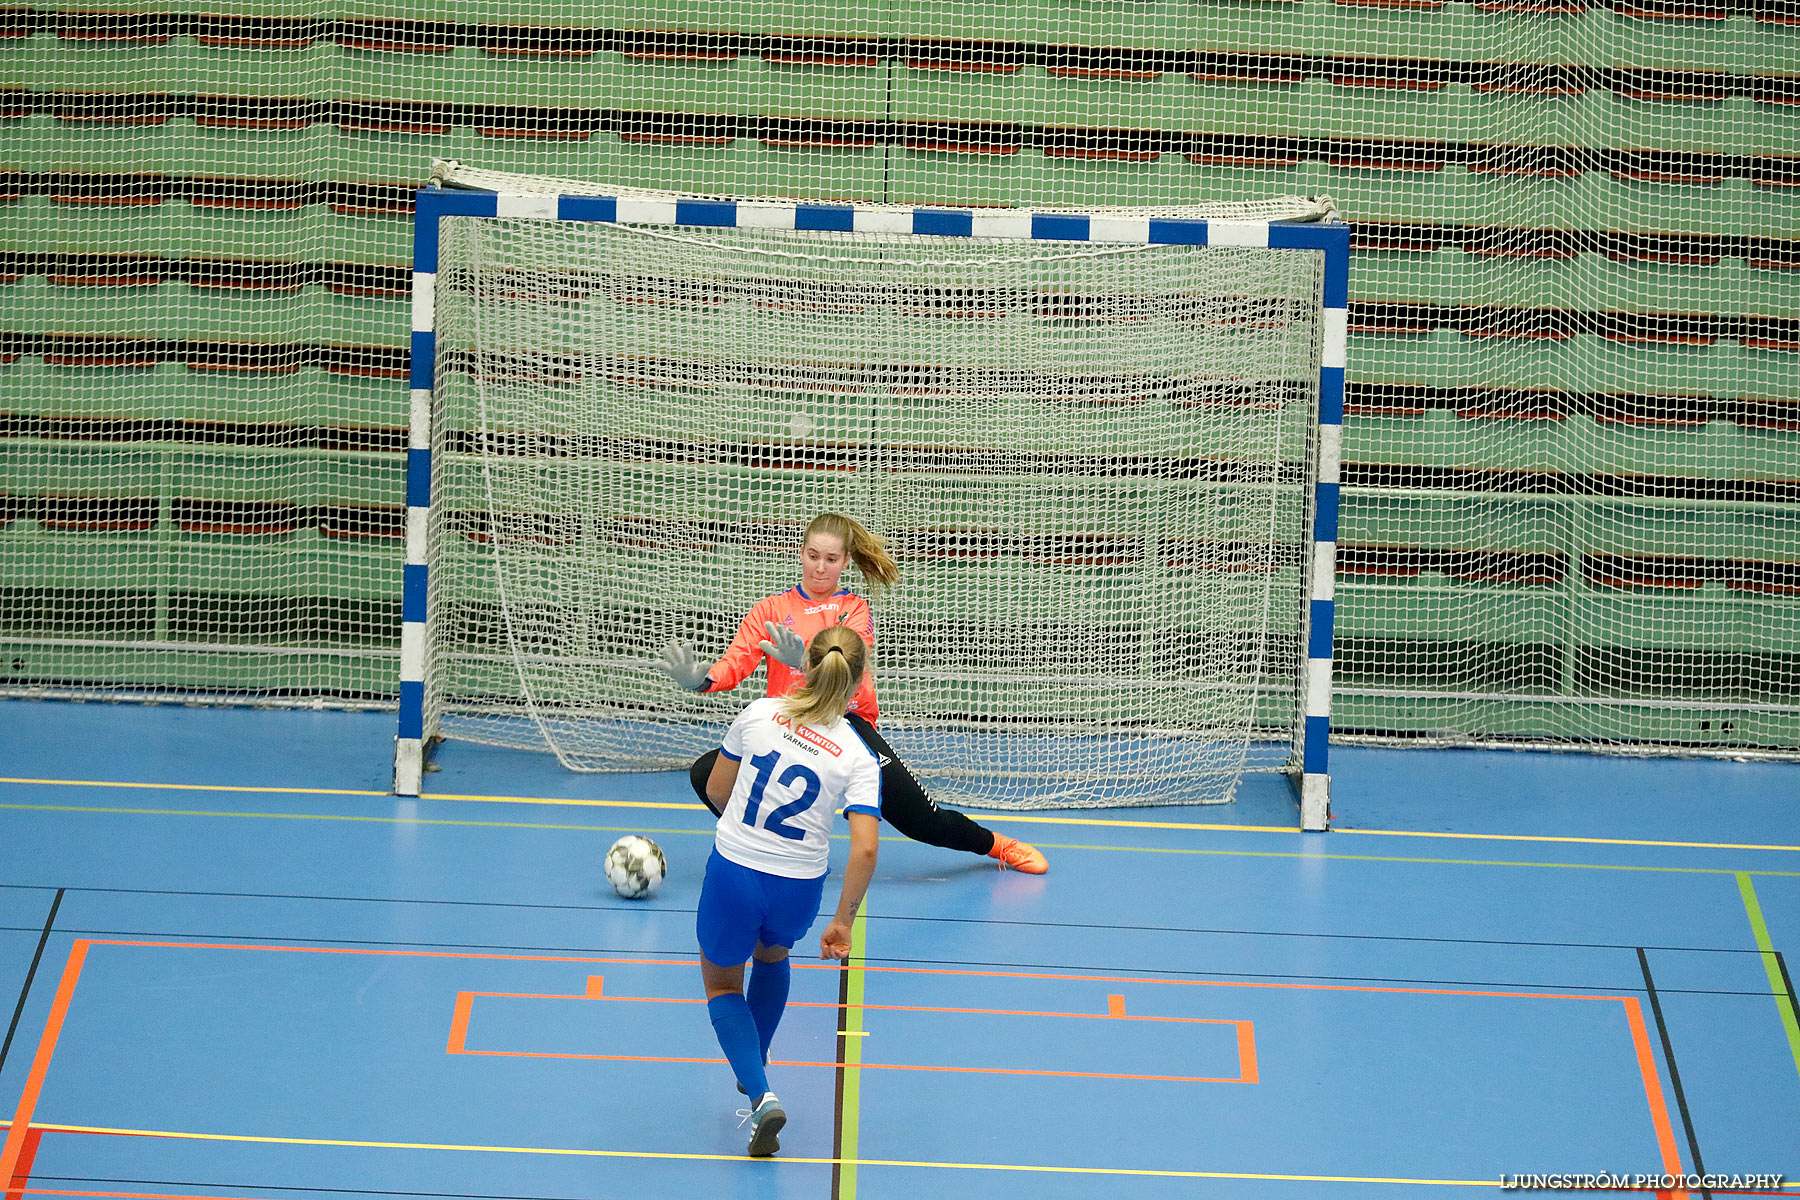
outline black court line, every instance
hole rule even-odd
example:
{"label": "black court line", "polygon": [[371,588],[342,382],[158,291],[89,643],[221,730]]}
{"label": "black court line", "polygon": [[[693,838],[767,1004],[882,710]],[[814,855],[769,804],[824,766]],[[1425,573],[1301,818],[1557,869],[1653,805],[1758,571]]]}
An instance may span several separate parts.
{"label": "black court line", "polygon": [[[1207,970],[1132,965],[1125,966],[1061,963],[1027,963],[978,960],[950,960],[871,958],[866,960],[871,967],[898,966],[925,969],[940,968],[991,971],[1051,971],[1066,974],[1125,974],[1226,981],[1301,981],[1310,983],[1381,984],[1459,987],[1554,989],[1603,993],[1635,993],[1642,990],[1639,981],[1618,985],[1541,983],[1517,980],[1479,980]],[[1664,989],[1664,994],[1693,994],[1765,998],[1770,994],[1764,990]]]}
{"label": "black court line", "polygon": [[24,981],[3,1043],[0,1043],[0,1070],[4,1069],[5,1063],[22,1017],[23,1012],[64,895],[63,889],[58,888],[53,899],[39,938],[31,963]]}
{"label": "black court line", "polygon": [[[1638,948],[1637,955],[1645,988],[1662,1045],[1672,1088],[1691,1153],[1693,1173],[1704,1177],[1705,1173],[1702,1156],[1677,1066],[1671,1038],[1664,1017],[1646,953],[1643,948]],[[1711,1190],[1702,1183],[1698,1190],[1703,1200],[1712,1200]]]}
{"label": "black court line", "polygon": [[[1499,991],[1516,990],[1579,992],[1599,995],[1634,994],[1642,989],[1638,980],[1616,984],[1538,982],[1507,979],[1453,979],[1185,969],[1158,966],[881,958],[864,958],[867,967],[1054,973],[1058,975],[1130,976],[1231,983],[1293,983],[1316,985],[1474,988]],[[414,951],[490,952],[498,955],[553,955],[577,957],[654,954],[699,961],[696,948],[658,949],[644,947],[542,946],[501,943],[429,942],[272,935],[125,930],[97,930],[66,927],[58,931],[67,936],[99,939],[183,941],[213,943],[364,947],[381,950]],[[1728,989],[1662,989],[1662,993],[1763,999],[1769,992]]]}
{"label": "black court line", "polygon": [[834,1074],[835,1080],[831,1185],[830,1194],[832,1200],[840,1200],[843,1157],[844,1107],[845,1078],[848,1073],[845,1068],[845,1051],[848,1041],[850,967],[847,961],[839,967],[837,1031]]}
{"label": "black court line", "polygon": [[[1478,945],[1520,947],[1635,951],[1641,948],[1634,943],[1598,943],[1495,938],[1458,938],[1425,936],[1204,927],[1135,925],[894,915],[867,919],[870,921],[973,925],[985,927],[1112,932],[1165,933],[1326,940],[1373,941],[1409,944]],[[693,915],[695,908],[633,902],[631,909],[614,902],[581,905],[324,894],[241,892],[206,890],[88,887],[67,887],[56,891],[100,895],[138,895],[201,898],[252,899],[481,908],[508,910],[587,913],[629,911]],[[1648,951],[1759,955],[1764,952],[1757,948],[1666,945],[1641,946]],[[51,890],[48,886],[0,884],[0,889]]]}
{"label": "black court line", "polygon": [[[968,918],[911,916],[902,914],[870,919],[1005,928],[1035,928],[1103,932],[1171,933],[1205,935],[1457,945],[1484,945],[1522,947],[1635,951],[1641,947],[1632,943],[1601,943],[1495,938],[1466,938],[1338,932],[1242,929],[1232,928],[1109,924]],[[1640,948],[1659,952],[1688,952],[1756,955],[1763,952],[1756,948],[1666,945],[1652,945]]]}
{"label": "black court line", "polygon": [[[1088,974],[1122,974],[1226,981],[1294,981],[1325,984],[1544,989],[1602,993],[1628,993],[1640,990],[1639,983],[1593,984],[1539,982],[1510,979],[1453,979],[1242,971],[1216,971],[1147,965],[898,958],[867,958],[870,967],[1023,971]],[[255,944],[365,947],[401,951],[479,951],[496,953],[586,956],[653,953],[679,958],[699,957],[693,946],[652,950],[640,944],[628,947],[417,941],[220,932],[175,931],[164,929],[101,929],[65,927],[58,931],[69,936],[99,939],[146,939]],[[1660,989],[1664,993],[1762,998],[1768,992],[1731,989]],[[1565,948],[1628,949],[1639,947],[1574,946]]]}
{"label": "black court line", "polygon": [[1782,952],[1778,951],[1772,951],[1785,989],[1790,1012],[1796,1020],[1800,1020],[1800,995],[1796,995],[1796,988]]}
{"label": "black court line", "polygon": [[1795,1015],[1796,1019],[1800,1019],[1800,996],[1797,996],[1794,982],[1790,974],[1783,955],[1781,951],[1773,951],[1774,956],[1784,985],[1791,1012]]}
{"label": "black court line", "polygon": [[[1442,939],[1423,937],[1390,937],[1382,935],[1316,934],[1247,930],[1172,930],[1146,930],[1150,932],[1185,932],[1203,935],[1239,936],[1253,938],[1312,938],[1425,945],[1476,945],[1503,948],[1614,951],[1636,951],[1639,947],[1627,944],[1552,942],[1499,939]],[[563,950],[571,947],[550,947],[507,943],[493,944],[458,942],[397,942],[381,939],[356,939],[297,935],[281,938],[258,934],[181,934],[165,930],[102,930],[65,928],[65,932],[77,933],[87,936],[150,936],[237,937],[247,940],[293,940],[333,944],[362,944],[532,950]],[[1686,953],[1759,956],[1767,952],[1757,948],[1674,946],[1644,946],[1644,950],[1661,953]],[[658,908],[639,910],[674,916],[693,916],[694,909]],[[883,959],[886,964],[918,962],[972,965],[958,960],[925,960]],[[36,927],[0,925],[0,932],[36,932]],[[1060,926],[1042,925],[1052,930]]]}
{"label": "black court line", "polygon": [[[1295,933],[1278,931],[1149,929],[1145,932],[1170,932],[1255,938],[1306,938],[1445,946],[1474,945],[1503,948],[1614,951],[1636,951],[1639,947],[1627,944],[1585,943],[1498,939],[1462,939],[1373,935]],[[472,948],[567,949],[563,947],[455,942],[401,942],[295,935],[290,939],[335,944],[367,944],[425,946],[450,946]],[[142,935],[210,937],[239,937],[249,940],[270,940],[267,934],[179,934],[163,931],[64,929],[75,934],[117,936]],[[1673,946],[1646,946],[1641,948],[1652,952],[1760,956],[1766,952],[1758,948]],[[674,916],[693,916],[694,909],[658,908],[639,910]],[[0,932],[37,932],[36,927],[0,925]],[[892,960],[888,963],[913,961],[932,962],[952,960]],[[1043,928],[1054,929],[1060,926],[1045,924]],[[1002,926],[1008,922],[992,922]],[[1132,927],[1116,927],[1125,931]]]}
{"label": "black court line", "polygon": [[[537,911],[567,911],[585,913],[621,910],[619,903],[599,903],[584,905],[446,899],[295,893],[271,893],[155,888],[89,887],[72,886],[62,890],[74,893],[102,895],[133,895],[201,898],[253,899],[485,908]],[[49,891],[50,887],[37,885],[0,884],[0,890],[14,889]],[[693,909],[679,909],[657,906],[654,911],[683,912],[693,913]]]}

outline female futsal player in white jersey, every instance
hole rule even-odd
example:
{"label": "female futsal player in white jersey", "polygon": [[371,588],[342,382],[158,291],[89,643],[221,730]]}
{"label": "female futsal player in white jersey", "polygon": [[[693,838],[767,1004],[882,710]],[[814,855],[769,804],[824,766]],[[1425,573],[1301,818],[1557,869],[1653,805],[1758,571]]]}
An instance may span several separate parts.
{"label": "female futsal player in white jersey", "polygon": [[[703,981],[712,1025],[741,1088],[751,1098],[749,1155],[765,1158],[779,1149],[778,1134],[788,1118],[767,1081],[765,1065],[771,1040],[785,1008],[790,982],[789,949],[807,932],[819,910],[828,863],[828,836],[834,813],[841,805],[849,820],[851,852],[835,914],[821,935],[821,958],[846,959],[851,951],[851,924],[875,869],[881,808],[880,770],[876,757],[844,716],[866,669],[866,643],[847,626],[832,626],[815,635],[807,647],[802,685],[784,698],[766,697],[750,704],[729,727],[705,785],[709,802],[721,812],[702,887],[696,921]],[[744,962],[754,958],[747,995],[744,986]]]}
{"label": "female futsal player in white jersey", "polygon": [[[709,667],[681,642],[666,648],[655,664],[689,691],[718,692],[731,690],[767,661],[767,696],[783,696],[799,685],[801,657],[810,637],[827,626],[844,625],[858,632],[872,649],[875,645],[872,614],[866,599],[840,587],[841,572],[853,561],[869,587],[881,588],[899,581],[899,569],[880,538],[849,516],[829,512],[814,518],[806,530],[800,553],[801,581],[797,587],[759,601],[745,617],[725,654]],[[885,820],[904,837],[927,844],[991,857],[1007,868],[1037,874],[1047,872],[1047,859],[1033,846],[988,829],[956,810],[938,807],[875,727],[879,715],[872,671],[864,679],[850,705],[848,718],[881,761]],[[695,792],[705,799],[705,785],[718,752],[712,750],[695,762],[690,773]]]}

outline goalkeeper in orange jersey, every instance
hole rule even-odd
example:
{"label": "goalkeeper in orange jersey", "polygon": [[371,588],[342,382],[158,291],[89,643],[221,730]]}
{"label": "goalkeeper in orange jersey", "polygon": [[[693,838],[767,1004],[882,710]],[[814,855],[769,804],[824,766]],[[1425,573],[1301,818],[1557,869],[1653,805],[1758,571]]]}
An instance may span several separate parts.
{"label": "goalkeeper in orange jersey", "polygon": [[[746,615],[725,654],[708,667],[683,643],[671,643],[655,664],[687,690],[719,693],[736,687],[764,661],[767,665],[767,696],[785,697],[802,683],[805,648],[818,631],[832,625],[848,625],[874,650],[873,616],[867,600],[839,586],[843,569],[853,561],[869,586],[879,588],[897,583],[900,571],[881,540],[851,517],[828,512],[817,517],[807,527],[800,553],[801,581],[795,588],[759,601]],[[915,841],[995,858],[1003,867],[1040,875],[1048,870],[1046,858],[1034,847],[988,829],[958,811],[937,806],[874,726],[878,716],[873,669],[866,671],[845,716],[881,762],[881,814],[897,832]],[[706,801],[705,784],[719,752],[713,749],[694,763],[690,774],[696,794]]]}

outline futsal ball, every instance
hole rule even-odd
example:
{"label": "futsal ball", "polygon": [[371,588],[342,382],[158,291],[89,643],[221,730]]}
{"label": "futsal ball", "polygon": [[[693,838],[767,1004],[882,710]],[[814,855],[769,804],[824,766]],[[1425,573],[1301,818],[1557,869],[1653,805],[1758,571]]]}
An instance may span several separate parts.
{"label": "futsal ball", "polygon": [[620,896],[631,899],[645,898],[658,888],[666,873],[666,862],[663,850],[653,841],[640,835],[629,835],[619,839],[609,848],[604,861],[604,872],[608,881]]}

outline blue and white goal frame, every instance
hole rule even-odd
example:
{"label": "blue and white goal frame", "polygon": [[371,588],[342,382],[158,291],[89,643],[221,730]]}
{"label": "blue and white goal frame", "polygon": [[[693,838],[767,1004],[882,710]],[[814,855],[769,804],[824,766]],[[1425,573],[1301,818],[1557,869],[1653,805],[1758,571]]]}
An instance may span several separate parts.
{"label": "blue and white goal frame", "polygon": [[1055,241],[1232,246],[1318,252],[1324,258],[1322,348],[1316,427],[1312,440],[1314,491],[1311,501],[1312,556],[1303,631],[1307,659],[1300,687],[1300,770],[1295,780],[1303,830],[1326,830],[1329,823],[1329,754],[1335,571],[1345,379],[1350,226],[1340,221],[1209,220],[997,210],[564,194],[523,194],[430,187],[416,193],[410,382],[411,386],[398,733],[396,737],[394,791],[401,795],[419,795],[428,747],[425,726],[428,519],[431,501],[431,461],[439,221],[452,216],[712,227],[743,227],[955,237],[994,237]]}

